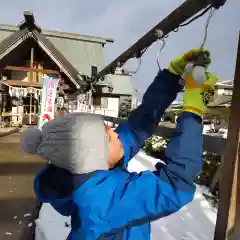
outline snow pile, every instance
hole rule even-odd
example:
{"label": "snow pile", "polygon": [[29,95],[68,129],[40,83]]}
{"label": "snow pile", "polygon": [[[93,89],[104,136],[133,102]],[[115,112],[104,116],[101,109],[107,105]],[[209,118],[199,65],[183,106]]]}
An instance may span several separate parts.
{"label": "snow pile", "polygon": [[203,196],[202,193],[205,192],[205,188],[199,187],[198,185],[194,200],[189,204],[180,210],[180,211],[165,218],[163,218],[152,223],[151,228],[151,239],[154,240],[164,239],[165,240],[212,240],[214,237],[215,224],[217,215],[217,210],[213,208],[210,205]]}
{"label": "snow pile", "polygon": [[[217,210],[211,206],[203,196],[202,193],[208,190],[204,187],[197,186],[197,189],[194,200],[189,204],[176,213],[152,223],[151,228],[151,240],[157,240],[161,239],[168,240],[212,240],[214,235],[214,231],[217,214]],[[54,239],[61,240],[65,240],[70,230],[70,218],[62,216],[58,213],[48,204],[43,204],[39,214],[39,217],[36,221],[36,240],[50,240]],[[149,169],[153,170],[157,160],[144,154],[143,152],[139,152],[137,156],[129,163],[128,171],[136,171],[138,172]]]}
{"label": "snow pile", "polygon": [[50,204],[43,204],[39,214],[39,218],[36,221],[35,236],[35,240],[54,240],[52,239],[61,240],[66,240],[67,237],[70,231],[70,221],[70,217],[65,217],[61,215],[52,208]]}

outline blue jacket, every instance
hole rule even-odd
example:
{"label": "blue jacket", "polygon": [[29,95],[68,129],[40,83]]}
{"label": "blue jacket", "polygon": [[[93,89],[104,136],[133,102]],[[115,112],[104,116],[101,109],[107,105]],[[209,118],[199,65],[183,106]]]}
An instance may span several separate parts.
{"label": "blue jacket", "polygon": [[155,172],[147,171],[139,173],[129,173],[126,169],[128,162],[140,149],[143,145],[145,140],[153,134],[154,130],[166,108],[172,103],[181,87],[178,83],[179,77],[165,70],[157,76],[144,95],[142,103],[137,109],[132,112],[128,120],[117,128],[115,132],[118,132],[124,148],[124,159],[113,170],[97,171],[86,174],[72,174],[63,169],[49,165],[36,176],[34,189],[40,201],[49,203],[60,213],[65,216],[71,216],[71,224],[72,230],[68,238],[74,240],[93,240],[97,239],[120,240],[143,240],[150,239],[150,222],[168,215],[177,211],[193,199],[195,188],[193,181],[199,173],[202,165],[202,123],[194,114],[184,113],[180,118],[175,132],[165,154],[165,164],[157,164]]}

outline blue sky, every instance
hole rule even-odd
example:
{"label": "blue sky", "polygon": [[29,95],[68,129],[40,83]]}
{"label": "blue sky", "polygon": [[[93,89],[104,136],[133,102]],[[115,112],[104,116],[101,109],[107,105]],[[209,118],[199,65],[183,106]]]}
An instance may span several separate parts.
{"label": "blue sky", "polygon": [[[105,55],[106,63],[108,63],[120,54],[165,17],[173,10],[181,4],[183,0],[120,0],[70,0],[66,1],[60,0],[0,0],[1,5],[0,14],[0,23],[13,24],[18,24],[23,18],[23,11],[33,11],[38,24],[47,29],[65,31],[114,38],[115,42],[106,46],[105,51]],[[233,79],[236,57],[237,45],[240,27],[240,0],[228,0],[224,7],[215,12],[209,27],[208,38],[205,46],[211,51],[213,62],[210,68],[212,72],[218,75],[221,80]],[[180,29],[178,33],[171,33],[166,42],[166,46],[160,55],[160,60],[161,66],[166,67],[171,59],[183,51],[186,51],[194,47],[200,47],[204,34],[204,26],[207,15],[188,26]],[[156,61],[158,52],[160,47],[158,43],[154,43],[151,47],[143,56],[141,67],[136,75],[131,79],[135,88],[143,92],[152,80],[156,74],[158,69]],[[137,60],[132,60],[129,66],[131,70],[135,70],[138,64]]]}

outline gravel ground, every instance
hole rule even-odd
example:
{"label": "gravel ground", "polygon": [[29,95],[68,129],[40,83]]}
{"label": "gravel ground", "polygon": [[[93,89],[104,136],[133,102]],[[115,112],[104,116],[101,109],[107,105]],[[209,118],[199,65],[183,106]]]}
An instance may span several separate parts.
{"label": "gravel ground", "polygon": [[33,156],[23,154],[19,147],[19,137],[20,133],[15,133],[8,136],[0,138],[0,210],[0,240],[5,240],[9,239],[14,240],[28,240],[32,239],[34,221],[38,213],[38,208],[39,204],[35,199],[32,186],[35,173],[40,169],[44,162]]}

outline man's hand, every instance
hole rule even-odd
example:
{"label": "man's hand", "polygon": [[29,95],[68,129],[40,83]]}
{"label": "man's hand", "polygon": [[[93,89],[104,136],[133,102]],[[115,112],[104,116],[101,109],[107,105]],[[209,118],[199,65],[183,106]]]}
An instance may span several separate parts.
{"label": "man's hand", "polygon": [[173,60],[171,62],[169,66],[169,71],[170,71],[175,74],[180,76],[183,74],[186,64],[190,62],[197,56],[202,53],[204,53],[208,56],[207,61],[209,65],[211,62],[210,54],[208,50],[206,49],[199,48],[195,48],[184,54],[182,54],[177,57]]}

